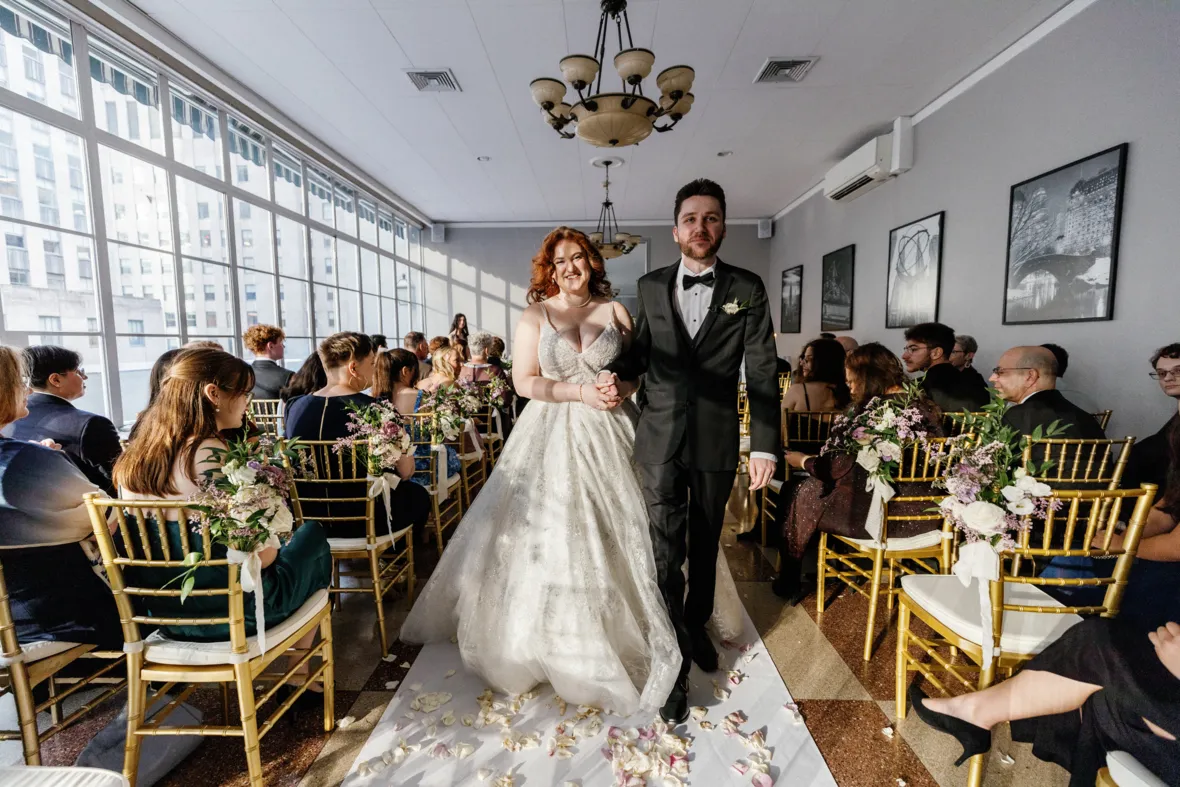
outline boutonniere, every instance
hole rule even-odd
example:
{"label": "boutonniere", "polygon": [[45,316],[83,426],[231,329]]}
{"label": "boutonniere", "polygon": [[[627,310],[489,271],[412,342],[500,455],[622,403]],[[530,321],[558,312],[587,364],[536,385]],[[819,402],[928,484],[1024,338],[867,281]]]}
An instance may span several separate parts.
{"label": "boutonniere", "polygon": [[735,298],[735,299],[720,306],[719,310],[728,315],[735,315],[750,308],[750,301],[740,301]]}

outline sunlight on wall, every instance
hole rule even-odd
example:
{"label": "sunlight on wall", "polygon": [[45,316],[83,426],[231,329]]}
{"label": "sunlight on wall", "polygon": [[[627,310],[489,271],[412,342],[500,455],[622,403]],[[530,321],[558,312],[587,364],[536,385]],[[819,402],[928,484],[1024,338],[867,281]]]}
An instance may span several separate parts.
{"label": "sunlight on wall", "polygon": [[478,269],[466,263],[451,258],[450,263],[450,269],[451,279],[455,282],[473,287],[477,286]]}
{"label": "sunlight on wall", "polygon": [[527,287],[523,287],[518,285],[512,284],[510,287],[509,301],[513,307],[520,307],[521,310],[527,306]]}
{"label": "sunlight on wall", "polygon": [[424,268],[429,271],[446,275],[447,271],[448,259],[445,253],[428,247],[423,249],[422,255]]}
{"label": "sunlight on wall", "polygon": [[451,288],[451,315],[462,313],[466,315],[470,326],[476,328],[481,326],[481,320],[478,311],[479,298],[473,289],[452,283]]}
{"label": "sunlight on wall", "polygon": [[507,281],[501,278],[484,272],[480,274],[480,288],[483,294],[503,300],[507,297]]}

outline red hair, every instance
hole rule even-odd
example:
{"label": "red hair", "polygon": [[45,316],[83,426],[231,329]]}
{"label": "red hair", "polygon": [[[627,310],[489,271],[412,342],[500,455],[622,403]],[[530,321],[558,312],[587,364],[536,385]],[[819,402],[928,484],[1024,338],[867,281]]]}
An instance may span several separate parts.
{"label": "red hair", "polygon": [[557,295],[559,290],[555,280],[555,268],[554,257],[557,244],[563,241],[571,241],[579,245],[586,254],[591,268],[589,289],[592,296],[611,298],[614,294],[606,275],[604,261],[599,251],[584,232],[562,225],[550,232],[543,241],[540,249],[532,260],[532,278],[526,301],[531,304],[539,302]]}

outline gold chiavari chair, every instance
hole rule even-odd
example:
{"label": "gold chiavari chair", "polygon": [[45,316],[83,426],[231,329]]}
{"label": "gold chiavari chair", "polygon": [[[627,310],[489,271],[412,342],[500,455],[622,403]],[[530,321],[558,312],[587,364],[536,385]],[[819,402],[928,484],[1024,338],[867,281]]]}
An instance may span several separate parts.
{"label": "gold chiavari chair", "polygon": [[502,420],[503,416],[489,405],[484,411],[478,414],[473,418],[477,430],[481,436],[487,459],[487,471],[489,472],[493,469],[503,447],[504,441]]}
{"label": "gold chiavari chair", "polygon": [[444,550],[444,531],[462,519],[464,509],[461,491],[462,474],[451,476],[447,473],[445,445],[433,445],[430,413],[417,413],[403,416],[411,436],[414,449],[419,456],[418,461],[426,460],[427,468],[417,472],[429,482],[424,485],[432,499],[432,520],[435,530],[439,554]]}
{"label": "gold chiavari chair", "polygon": [[253,399],[250,403],[249,412],[251,418],[258,427],[266,433],[280,439],[284,438],[284,402],[279,399]]}
{"label": "gold chiavari chair", "polygon": [[951,412],[943,414],[943,430],[945,435],[949,437],[954,437],[963,434],[967,427],[966,422],[967,418],[973,416],[979,418],[983,418],[988,415],[983,412]]}
{"label": "gold chiavari chair", "polygon": [[838,411],[783,411],[781,420],[782,438],[783,445],[789,450],[817,455],[829,437],[833,421],[843,414]]}
{"label": "gold chiavari chair", "polygon": [[470,508],[476,491],[487,480],[487,454],[483,447],[474,444],[475,439],[471,433],[478,428],[472,420],[465,428],[464,433],[456,440],[445,443],[458,452],[460,460],[460,474],[464,508]]}
{"label": "gold chiavari chair", "polygon": [[748,393],[746,383],[743,381],[739,383],[737,404],[737,408],[739,416],[739,435],[747,438],[750,434],[750,427],[751,419]]}
{"label": "gold chiavari chair", "polygon": [[[912,537],[889,537],[890,524],[905,522],[940,522],[944,519],[938,511],[931,512],[946,495],[924,495],[896,496],[885,504],[879,542],[820,532],[817,585],[817,616],[822,619],[825,603],[825,586],[828,579],[838,580],[869,600],[869,609],[864,638],[863,661],[870,661],[876,630],[876,616],[881,594],[885,593],[888,611],[891,616],[899,578],[917,573],[940,574],[949,572],[951,553],[939,527]],[[915,442],[905,447],[896,478],[897,483],[932,483],[945,475],[950,460],[940,455],[947,438],[931,438],[923,442]],[[828,546],[833,539],[840,547],[839,551]],[[882,577],[887,583],[882,592]]]}
{"label": "gold chiavari chair", "polygon": [[[122,651],[97,651],[94,645],[51,641],[29,643],[22,645],[18,642],[2,565],[0,565],[0,697],[11,693],[15,701],[19,730],[0,730],[0,740],[22,740],[25,765],[41,766],[40,744],[75,723],[88,713],[122,690],[127,684],[126,679],[107,675],[125,659]],[[69,688],[59,694],[57,690],[60,680],[58,674],[67,666],[85,658],[107,663],[84,678],[68,679]],[[101,683],[107,687],[62,719],[62,704],[65,699],[84,688]],[[39,732],[37,714],[47,709],[51,712],[51,725]],[[48,688],[48,699],[39,703],[34,699],[33,690],[44,682]]]}
{"label": "gold chiavari chair", "polygon": [[[405,581],[407,596],[412,602],[416,580],[414,564],[412,525],[392,531],[387,520],[376,521],[376,499],[368,496],[367,472],[363,458],[358,456],[355,448],[335,451],[335,441],[300,441],[293,446],[294,456],[283,459],[293,468],[292,508],[297,524],[309,520],[318,521],[325,530],[332,558],[332,594],[372,594],[376,607],[378,632],[383,655],[389,652],[384,612],[384,598],[396,584]],[[342,538],[332,536],[332,528],[364,522],[364,537]],[[341,577],[368,580],[369,586],[342,586]],[[363,571],[350,568],[342,561],[364,561],[367,565]],[[405,479],[399,483],[413,483]]]}
{"label": "gold chiavari chair", "polygon": [[[1117,489],[1120,482],[1136,438],[1129,436],[1121,439],[1026,438],[1022,453],[1022,463],[1027,467],[1032,460],[1041,463],[1049,459],[1053,464],[1035,477],[1039,480],[1056,488],[1066,485],[1070,489]],[[1115,446],[1119,447],[1115,457]]]}
{"label": "gold chiavari chair", "polygon": [[792,373],[788,372],[786,373],[782,373],[778,375],[778,379],[779,397],[781,402],[791,384]]}
{"label": "gold chiavari chair", "polygon": [[[952,679],[968,691],[986,688],[994,682],[998,670],[1012,672],[1040,652],[1088,614],[1114,618],[1118,613],[1144,526],[1158,487],[1146,484],[1139,490],[1054,491],[1051,496],[1062,503],[1061,509],[1049,512],[1035,541],[1029,529],[1021,534],[1018,545],[1007,553],[1031,560],[1052,556],[1117,558],[1112,576],[1069,578],[1021,577],[1007,566],[1016,562],[1001,559],[1000,579],[989,583],[992,629],[984,632],[977,580],[965,587],[956,576],[903,576],[899,607],[896,672],[896,713],[903,720],[907,710],[906,689],[910,672],[919,672],[942,694],[950,693],[939,675]],[[1041,589],[1047,587],[1106,587],[1102,604],[1092,606],[1066,606]],[[1134,506],[1120,549],[1111,549],[1114,528],[1126,506]],[[985,754],[971,758],[967,785],[979,787],[982,783]],[[939,649],[957,648],[971,663],[952,662]],[[934,631],[929,637],[918,634],[910,625],[915,616]],[[983,667],[983,647],[991,648],[994,656],[988,668]],[[1056,549],[1049,546],[1058,542],[1085,545],[1075,549]],[[953,537],[953,527],[946,521],[943,531]],[[910,652],[912,647],[921,652],[916,656]]]}
{"label": "gold chiavari chair", "polygon": [[[264,785],[259,742],[314,682],[323,684],[325,733],[334,728],[334,665],[329,594],[318,590],[282,623],[266,629],[267,651],[262,653],[257,638],[246,635],[244,594],[239,579],[240,565],[209,557],[215,553],[207,526],[190,533],[190,521],[200,516],[197,512],[156,501],[111,500],[92,492],[84,497],[122,624],[127,664],[128,698],[124,776],[135,785],[143,737],[155,735],[193,735],[243,738],[250,787]],[[225,598],[224,613],[169,617],[145,614],[149,605],[184,607],[178,603],[183,591],[175,579],[192,565],[202,569],[224,569],[226,585],[193,589],[188,598]],[[221,684],[224,725],[162,726],[167,717],[202,684]],[[139,626],[229,627],[228,641],[193,641],[170,639],[159,629],[144,639]],[[258,713],[304,666],[308,668],[302,683],[261,722]],[[180,684],[184,687],[148,721],[144,718],[146,709]],[[228,685],[236,686],[240,719],[232,724],[228,712]],[[122,549],[117,548],[105,512],[112,506]],[[306,650],[295,647],[299,640],[319,631],[319,641]],[[287,671],[267,671],[268,667],[283,656],[291,656]],[[204,556],[194,564],[185,561],[192,551]],[[318,655],[321,663],[312,670],[310,661]]]}
{"label": "gold chiavari chair", "polygon": [[1098,422],[1103,431],[1107,430],[1113,411],[1111,408],[1091,414]]}

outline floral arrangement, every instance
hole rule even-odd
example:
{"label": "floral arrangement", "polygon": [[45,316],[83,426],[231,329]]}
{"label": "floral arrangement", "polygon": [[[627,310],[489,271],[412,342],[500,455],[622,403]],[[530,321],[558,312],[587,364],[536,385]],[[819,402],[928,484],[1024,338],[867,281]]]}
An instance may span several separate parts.
{"label": "floral arrangement", "polygon": [[[1021,466],[1023,435],[1002,421],[1006,405],[993,390],[992,400],[979,414],[969,413],[964,416],[964,434],[947,440],[945,453],[948,463],[946,476],[935,484],[950,493],[940,504],[940,510],[965,536],[967,542],[986,541],[993,549],[1001,551],[1014,546],[1016,533],[1029,527],[1029,517],[1043,517],[1051,507],[1051,488],[1033,477],[1047,471],[1052,465],[1051,459],[1027,468]],[[1057,421],[1045,429],[1038,427],[1031,436],[1033,440],[1056,436],[1065,430]]]}
{"label": "floral arrangement", "polygon": [[480,385],[479,389],[486,404],[495,409],[502,409],[507,406],[511,392],[511,388],[506,377],[493,377],[488,381]]}
{"label": "floral arrangement", "polygon": [[475,384],[465,381],[442,386],[424,396],[420,407],[431,415],[431,426],[434,443],[458,440],[467,420],[482,412],[485,406],[483,396]]}
{"label": "floral arrangement", "polygon": [[334,452],[355,448],[363,456],[369,476],[378,476],[393,470],[398,460],[412,450],[411,436],[401,415],[392,402],[381,400],[364,406],[351,401],[347,402],[349,421],[347,425],[347,435],[337,440],[333,447]]}

